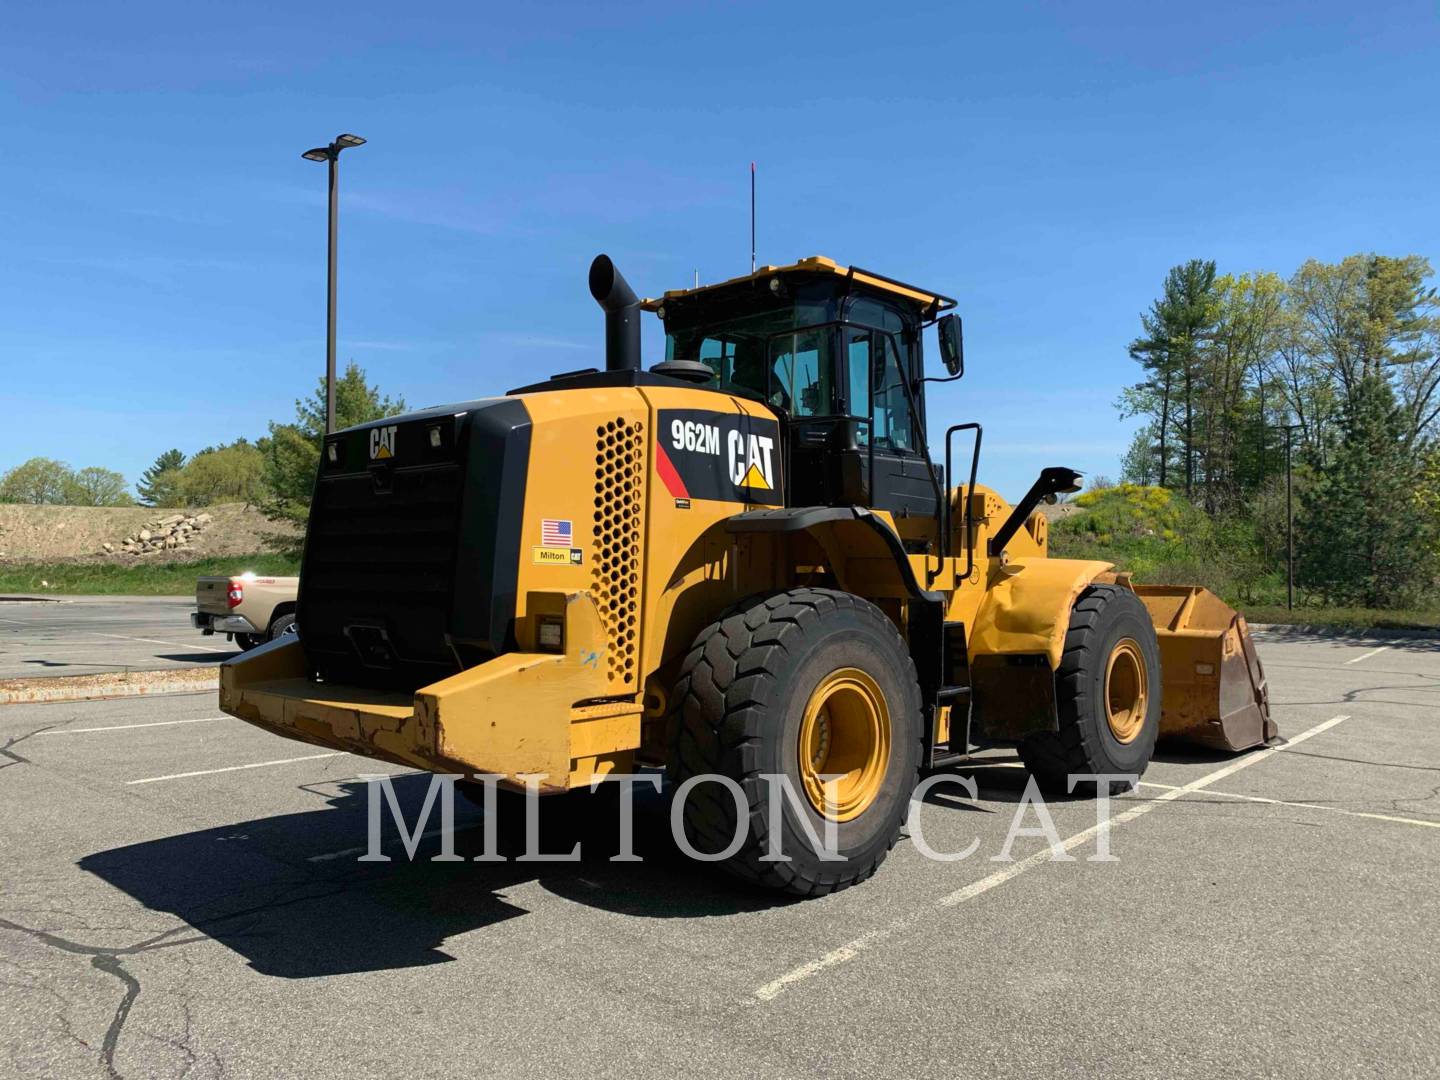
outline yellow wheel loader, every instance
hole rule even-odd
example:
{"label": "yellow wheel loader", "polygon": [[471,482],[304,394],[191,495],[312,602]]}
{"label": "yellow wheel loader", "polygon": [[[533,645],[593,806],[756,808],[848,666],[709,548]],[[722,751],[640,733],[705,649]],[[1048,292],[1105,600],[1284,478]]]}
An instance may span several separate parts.
{"label": "yellow wheel loader", "polygon": [[[1047,521],[1037,506],[1079,486],[1077,472],[1048,467],[1016,506],[976,482],[982,430],[974,422],[949,427],[941,456],[927,443],[926,383],[963,374],[963,340],[951,298],[820,256],[642,302],[603,254],[590,267],[589,288],[605,313],[605,368],[563,373],[497,397],[392,417],[325,437],[300,576],[299,633],[222,665],[221,708],[284,736],[436,772],[502,776],[505,786],[558,793],[645,767],[665,767],[681,798],[688,842],[745,878],[799,894],[827,893],[870,876],[896,840],[918,777],[995,746],[1014,747],[1046,786],[1119,786],[1145,770],[1158,736],[1236,751],[1273,737],[1264,678],[1242,618],[1202,588],[1134,586],[1108,563],[1047,558]],[[664,322],[666,359],[644,371],[639,358],[642,310]],[[933,325],[947,376],[926,379],[921,333]],[[822,858],[814,839],[830,827],[838,857]],[[790,789],[776,814],[763,813],[775,785]],[[956,446],[971,451],[962,476],[952,460]]]}

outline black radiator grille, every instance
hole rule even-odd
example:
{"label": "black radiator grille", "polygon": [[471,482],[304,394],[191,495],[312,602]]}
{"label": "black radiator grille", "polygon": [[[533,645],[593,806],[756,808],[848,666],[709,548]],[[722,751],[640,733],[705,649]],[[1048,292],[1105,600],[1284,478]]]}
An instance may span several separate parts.
{"label": "black radiator grille", "polygon": [[494,399],[389,418],[339,432],[327,438],[311,513],[299,593],[299,634],[311,668],[328,682],[414,690],[513,649],[521,533],[531,429],[525,405],[516,399]]}
{"label": "black radiator grille", "polygon": [[446,636],[452,604],[462,472],[454,462],[409,468],[384,469],[321,478],[311,515],[302,583],[303,636],[311,662],[330,680],[416,687],[460,669]]}

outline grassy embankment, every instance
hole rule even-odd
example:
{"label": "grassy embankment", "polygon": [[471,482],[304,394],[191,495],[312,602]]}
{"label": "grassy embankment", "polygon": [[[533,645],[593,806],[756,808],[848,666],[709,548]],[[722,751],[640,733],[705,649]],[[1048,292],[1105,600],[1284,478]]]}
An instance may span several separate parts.
{"label": "grassy embankment", "polygon": [[234,574],[250,571],[262,575],[294,575],[298,573],[298,561],[275,553],[243,556],[220,556],[189,562],[143,562],[127,565],[107,563],[80,564],[72,563],[40,563],[0,566],[0,594],[51,595],[194,595],[196,577]]}
{"label": "grassy embankment", "polygon": [[[1244,612],[1250,621],[1329,626],[1359,629],[1440,628],[1440,608],[1395,611],[1324,607],[1299,594],[1294,611],[1286,610],[1283,560],[1271,553],[1268,559],[1256,528],[1239,521],[1214,521],[1176,495],[1162,489],[1125,485],[1081,495],[1076,501],[1083,512],[1053,523],[1050,552],[1055,556],[1102,559],[1134,573],[1136,582],[1196,584],[1208,587]],[[41,563],[0,566],[0,593],[39,595],[111,594],[116,595],[192,595],[196,577],[250,572],[287,576],[298,573],[298,561],[279,554],[215,557],[192,562],[120,564]]]}
{"label": "grassy embankment", "polygon": [[1214,520],[1172,492],[1160,488],[1122,485],[1080,495],[1075,502],[1083,511],[1052,524],[1050,553],[1058,557],[1102,559],[1133,573],[1136,583],[1204,585],[1245,613],[1248,621],[1358,629],[1440,628],[1440,606],[1426,610],[1376,610],[1327,607],[1297,591],[1295,608],[1287,611],[1283,555],[1277,542],[1268,553],[1256,525],[1240,519]]}

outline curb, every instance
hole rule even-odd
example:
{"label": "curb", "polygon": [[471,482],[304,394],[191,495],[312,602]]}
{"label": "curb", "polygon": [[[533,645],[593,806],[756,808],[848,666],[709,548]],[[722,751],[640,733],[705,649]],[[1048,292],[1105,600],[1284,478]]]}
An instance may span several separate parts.
{"label": "curb", "polygon": [[211,691],[220,688],[218,667],[117,672],[94,675],[61,676],[41,678],[0,680],[0,705],[85,701],[128,697]]}
{"label": "curb", "polygon": [[1254,631],[1299,634],[1326,637],[1356,637],[1386,639],[1440,640],[1440,629],[1370,627],[1366,628],[1348,627],[1320,624],[1250,623],[1249,628]]}

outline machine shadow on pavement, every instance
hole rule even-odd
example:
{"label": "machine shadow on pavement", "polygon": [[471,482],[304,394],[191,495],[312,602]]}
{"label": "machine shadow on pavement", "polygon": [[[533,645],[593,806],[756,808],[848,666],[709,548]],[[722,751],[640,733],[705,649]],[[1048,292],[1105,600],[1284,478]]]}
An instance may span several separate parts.
{"label": "machine shadow on pavement", "polygon": [[[283,978],[306,978],[419,966],[455,960],[441,948],[447,939],[528,914],[505,898],[504,891],[532,882],[563,900],[634,916],[660,918],[724,916],[782,906],[796,901],[752,888],[681,855],[669,834],[668,798],[635,789],[634,850],[641,862],[609,862],[618,849],[618,804],[612,796],[583,792],[540,800],[540,852],[564,853],[580,842],[580,862],[519,862],[526,848],[522,800],[502,798],[496,824],[499,851],[509,862],[469,862],[483,851],[483,817],[459,792],[455,799],[455,853],[467,861],[437,862],[439,837],[422,839],[413,862],[408,860],[388,809],[383,810],[384,862],[357,862],[366,845],[368,785],[355,779],[328,790],[325,809],[245,821],[94,853],[81,858],[78,866],[131,896],[149,910],[171,914],[244,957],[255,971]],[[429,775],[405,775],[392,781],[409,829],[414,829],[430,780]],[[427,823],[427,831],[440,825],[438,804]]]}

